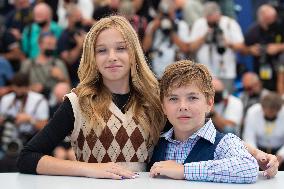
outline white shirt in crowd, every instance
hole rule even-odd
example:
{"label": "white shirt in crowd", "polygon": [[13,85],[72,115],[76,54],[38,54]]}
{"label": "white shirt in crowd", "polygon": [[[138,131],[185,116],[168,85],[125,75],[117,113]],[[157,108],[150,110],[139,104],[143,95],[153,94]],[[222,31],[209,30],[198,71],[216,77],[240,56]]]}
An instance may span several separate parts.
{"label": "white shirt in crowd", "polygon": [[239,136],[240,134],[240,126],[242,121],[243,115],[243,105],[240,99],[232,95],[229,95],[228,98],[227,102],[225,105],[224,101],[220,103],[214,105],[214,109],[218,114],[222,115],[222,117],[235,123],[236,125],[234,130],[236,135]]}
{"label": "white shirt in crowd", "polygon": [[[33,119],[38,120],[48,120],[49,116],[49,109],[47,100],[45,99],[43,95],[30,91],[28,94],[26,102],[23,109],[23,112],[28,114],[28,115],[32,116]],[[0,103],[0,115],[8,115],[14,117],[21,111],[23,104],[18,100],[14,101],[16,96],[13,92],[3,96]],[[29,123],[24,123],[19,126],[20,131],[23,132],[32,132],[33,130],[33,126]]]}
{"label": "white shirt in crowd", "polygon": [[[276,154],[282,156],[280,157],[284,158],[284,108],[283,105],[280,111],[279,111],[277,115],[277,119],[275,121],[275,125],[270,128],[265,128],[272,125],[267,125],[265,120],[264,117],[264,113],[260,103],[259,103],[252,106],[248,109],[247,114],[245,118],[244,127],[243,140],[249,144],[255,147],[259,146],[265,148],[280,148]],[[269,134],[267,129],[270,129]]]}
{"label": "white shirt in crowd", "polygon": [[[157,76],[157,77],[161,77],[166,67],[171,64],[174,63],[176,56],[176,52],[178,51],[178,47],[170,41],[170,35],[166,36],[160,29],[157,29],[153,35],[153,39],[152,48],[153,51],[152,62],[151,62],[153,70]],[[177,25],[177,34],[180,39],[184,42],[188,42],[189,40],[189,28],[186,22],[181,20],[176,20]],[[148,25],[146,33],[147,32],[152,31],[153,23],[154,22],[150,22]]]}
{"label": "white shirt in crowd", "polygon": [[[198,50],[196,56],[197,62],[201,63],[207,66],[213,75],[221,79],[234,79],[236,76],[236,57],[235,53],[231,48],[227,48],[223,55],[218,54],[217,50],[216,45],[210,45],[208,43],[204,43]],[[238,23],[233,19],[226,16],[221,16],[219,23],[219,27],[222,29],[224,38],[226,42],[235,44],[244,43],[244,38],[241,29]],[[200,18],[194,22],[191,32],[190,38],[190,42],[195,41],[199,39],[205,35],[208,31],[209,27],[205,18]],[[219,62],[223,61],[223,65]],[[210,46],[212,47],[210,51]]]}

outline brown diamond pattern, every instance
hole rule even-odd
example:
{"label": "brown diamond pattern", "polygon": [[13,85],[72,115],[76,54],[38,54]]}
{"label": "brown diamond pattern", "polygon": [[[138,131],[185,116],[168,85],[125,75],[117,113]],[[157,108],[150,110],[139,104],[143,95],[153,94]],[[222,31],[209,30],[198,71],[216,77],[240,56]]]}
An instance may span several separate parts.
{"label": "brown diamond pattern", "polygon": [[86,136],[86,140],[88,145],[91,151],[93,149],[95,144],[98,139],[98,138],[93,129],[91,129],[90,133]]}
{"label": "brown diamond pattern", "polygon": [[88,163],[98,163],[97,159],[95,158],[93,154],[91,154],[89,158]]}
{"label": "brown diamond pattern", "polygon": [[105,127],[105,128],[102,132],[99,138],[99,139],[106,150],[107,149],[108,149],[111,144],[112,140],[113,142],[114,137],[110,129],[108,128],[110,127]]}
{"label": "brown diamond pattern", "polygon": [[101,162],[104,163],[111,162],[111,160],[108,154],[109,153],[106,153]]}
{"label": "brown diamond pattern", "polygon": [[134,154],[134,155],[131,159],[130,161],[133,162],[138,162],[138,158],[136,154]]}
{"label": "brown diamond pattern", "polygon": [[125,128],[124,127],[120,127],[120,128],[117,133],[115,137],[115,138],[117,141],[120,147],[120,149],[122,149],[126,143],[129,138],[128,134],[127,133]]}
{"label": "brown diamond pattern", "polygon": [[82,130],[81,128],[78,136],[78,140],[77,138],[78,142],[78,146],[80,150],[83,150],[84,142],[85,138]]}
{"label": "brown diamond pattern", "polygon": [[116,161],[117,162],[125,162],[126,161],[124,155],[123,156],[122,151],[117,158]]}
{"label": "brown diamond pattern", "polygon": [[136,152],[137,150],[141,145],[144,141],[143,136],[140,131],[139,128],[136,127],[132,134],[131,133],[130,139],[135,150]]}

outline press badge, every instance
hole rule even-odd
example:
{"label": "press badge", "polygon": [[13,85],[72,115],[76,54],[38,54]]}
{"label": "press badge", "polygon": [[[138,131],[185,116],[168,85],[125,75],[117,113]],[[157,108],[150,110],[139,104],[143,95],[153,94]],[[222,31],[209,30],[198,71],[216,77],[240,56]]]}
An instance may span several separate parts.
{"label": "press badge", "polygon": [[272,69],[270,65],[266,64],[267,65],[261,65],[260,68],[259,72],[260,78],[260,79],[264,80],[268,80],[272,79]]}

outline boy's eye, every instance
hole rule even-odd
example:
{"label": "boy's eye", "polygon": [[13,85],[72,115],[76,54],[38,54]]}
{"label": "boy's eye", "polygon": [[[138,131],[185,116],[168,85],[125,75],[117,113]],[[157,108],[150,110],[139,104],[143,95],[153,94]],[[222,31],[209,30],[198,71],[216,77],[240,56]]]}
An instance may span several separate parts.
{"label": "boy's eye", "polygon": [[191,96],[187,98],[191,101],[199,99],[197,98],[199,97]]}

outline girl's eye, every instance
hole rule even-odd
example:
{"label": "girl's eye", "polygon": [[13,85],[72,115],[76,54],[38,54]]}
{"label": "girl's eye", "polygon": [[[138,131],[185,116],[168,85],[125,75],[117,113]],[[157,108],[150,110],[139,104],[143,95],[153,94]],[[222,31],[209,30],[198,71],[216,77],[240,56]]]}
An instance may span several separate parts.
{"label": "girl's eye", "polygon": [[98,49],[97,48],[96,53],[102,53],[106,52],[106,49]]}
{"label": "girl's eye", "polygon": [[175,97],[171,97],[170,96],[169,101],[176,101],[178,99]]}
{"label": "girl's eye", "polygon": [[127,49],[127,47],[125,46],[120,46],[116,49],[119,51],[122,51]]}

